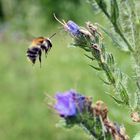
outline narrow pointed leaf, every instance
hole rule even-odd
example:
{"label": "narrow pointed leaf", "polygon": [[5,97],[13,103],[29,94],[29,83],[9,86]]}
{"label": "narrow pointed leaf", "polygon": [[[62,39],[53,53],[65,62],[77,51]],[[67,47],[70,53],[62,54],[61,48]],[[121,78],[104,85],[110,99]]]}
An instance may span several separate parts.
{"label": "narrow pointed leaf", "polygon": [[137,99],[137,108],[140,108],[140,93],[138,91],[136,95]]}
{"label": "narrow pointed leaf", "polygon": [[112,23],[117,24],[117,20],[119,16],[119,10],[117,0],[111,0],[111,19]]}
{"label": "narrow pointed leaf", "polygon": [[124,86],[120,83],[121,84],[121,88],[122,88],[120,92],[121,99],[123,100],[126,105],[129,105],[129,97],[127,91]]}
{"label": "narrow pointed leaf", "polygon": [[107,9],[107,5],[105,1],[106,0],[95,0],[96,2],[101,8],[106,10]]}
{"label": "narrow pointed leaf", "polygon": [[92,61],[96,59],[86,54],[83,54],[88,58],[92,60]]}
{"label": "narrow pointed leaf", "polygon": [[99,77],[106,85],[110,85],[112,84],[106,81],[100,77]]}
{"label": "narrow pointed leaf", "polygon": [[103,69],[96,67],[92,65],[88,65],[91,67],[99,71]]}
{"label": "narrow pointed leaf", "polygon": [[112,54],[111,53],[107,53],[109,54],[106,54],[107,64],[111,65],[110,66],[114,65],[114,58]]}
{"label": "narrow pointed leaf", "polygon": [[107,5],[105,1],[106,0],[95,0],[98,5],[100,8],[109,19],[110,17],[110,16],[107,10]]}
{"label": "narrow pointed leaf", "polygon": [[126,50],[124,51],[128,50],[126,45],[123,43],[121,43],[123,42],[119,40],[118,37],[113,34],[106,29],[102,26],[98,24],[99,27],[110,37],[115,44],[116,45],[121,49]]}
{"label": "narrow pointed leaf", "polygon": [[124,102],[123,101],[116,98],[116,97],[109,94],[109,96],[115,100],[116,102],[116,103],[120,104],[124,104]]}

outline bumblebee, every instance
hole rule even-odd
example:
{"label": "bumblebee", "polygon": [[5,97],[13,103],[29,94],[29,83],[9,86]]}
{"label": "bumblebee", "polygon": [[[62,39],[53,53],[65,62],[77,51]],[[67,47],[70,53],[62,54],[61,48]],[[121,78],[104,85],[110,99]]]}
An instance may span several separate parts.
{"label": "bumblebee", "polygon": [[[41,60],[42,52],[46,52],[45,53],[46,56],[47,54],[52,47],[52,44],[50,39],[43,37],[38,37],[34,39],[33,39],[31,44],[27,51],[26,55],[29,60],[30,60],[34,65],[36,61],[38,58],[41,65]],[[50,38],[54,36],[56,34],[53,34]]]}

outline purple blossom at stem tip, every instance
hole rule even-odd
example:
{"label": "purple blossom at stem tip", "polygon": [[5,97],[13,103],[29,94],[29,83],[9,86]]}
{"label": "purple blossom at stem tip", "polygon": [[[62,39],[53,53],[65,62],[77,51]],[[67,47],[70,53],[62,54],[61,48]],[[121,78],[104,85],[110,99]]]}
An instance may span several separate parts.
{"label": "purple blossom at stem tip", "polygon": [[66,30],[68,30],[71,34],[75,36],[79,34],[80,33],[79,29],[80,31],[80,27],[74,22],[70,20],[65,24],[68,26],[65,26]]}
{"label": "purple blossom at stem tip", "polygon": [[76,91],[72,90],[62,93],[57,93],[55,97],[57,101],[55,105],[54,106],[55,110],[58,112],[61,117],[66,117],[77,116],[79,112],[80,114],[83,110],[85,106],[85,96],[79,95],[81,94],[76,93]]}
{"label": "purple blossom at stem tip", "polygon": [[74,22],[70,20],[66,23],[64,20],[60,21],[56,16],[54,13],[54,17],[62,26],[63,24],[64,29],[70,33],[72,34],[70,35],[76,36],[80,34],[80,27]]}

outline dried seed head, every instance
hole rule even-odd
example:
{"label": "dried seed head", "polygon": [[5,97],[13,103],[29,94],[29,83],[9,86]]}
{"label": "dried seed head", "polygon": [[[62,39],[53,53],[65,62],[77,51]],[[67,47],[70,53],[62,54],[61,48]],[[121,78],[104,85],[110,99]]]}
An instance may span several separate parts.
{"label": "dried seed head", "polygon": [[104,122],[105,119],[107,119],[107,115],[108,111],[107,107],[103,101],[97,101],[95,107],[92,108],[94,108],[94,112],[97,116],[101,116]]}
{"label": "dried seed head", "polygon": [[86,26],[88,30],[92,33],[93,33],[97,32],[97,26],[95,26],[90,22],[86,22]]}
{"label": "dried seed head", "polygon": [[131,117],[134,122],[140,122],[140,114],[137,112],[133,112],[132,114],[131,112]]}
{"label": "dried seed head", "polygon": [[97,33],[101,38],[103,38],[101,33],[98,31],[98,27],[94,25],[90,22],[86,22],[86,26],[90,33],[94,36],[96,36]]}
{"label": "dried seed head", "polygon": [[92,35],[88,30],[84,28],[80,28],[80,32],[84,35],[91,38],[92,36]]}

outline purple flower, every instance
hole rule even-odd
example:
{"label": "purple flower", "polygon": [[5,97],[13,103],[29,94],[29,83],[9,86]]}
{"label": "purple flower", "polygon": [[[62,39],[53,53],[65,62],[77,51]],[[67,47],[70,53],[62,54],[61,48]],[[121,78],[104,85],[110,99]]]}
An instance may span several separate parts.
{"label": "purple flower", "polygon": [[86,106],[86,97],[80,94],[76,93],[73,98],[74,98],[74,99],[77,109],[78,112],[82,112]]}
{"label": "purple flower", "polygon": [[80,28],[77,24],[70,20],[66,23],[66,24],[65,28],[73,35],[75,36],[79,34],[80,32],[80,30],[79,32]]}
{"label": "purple flower", "polygon": [[60,115],[61,116],[67,117],[68,116],[75,116],[76,114],[76,108],[75,103],[73,97],[73,92],[71,91],[69,91],[62,94],[63,93],[57,93],[56,96],[57,102],[55,106],[55,108],[58,112]]}
{"label": "purple flower", "polygon": [[86,97],[79,94],[72,90],[62,93],[57,93],[55,97],[56,97],[57,102],[54,107],[58,113],[59,113],[61,117],[69,117],[78,115],[79,112],[82,112],[85,106],[83,105],[85,105],[85,101]]}

